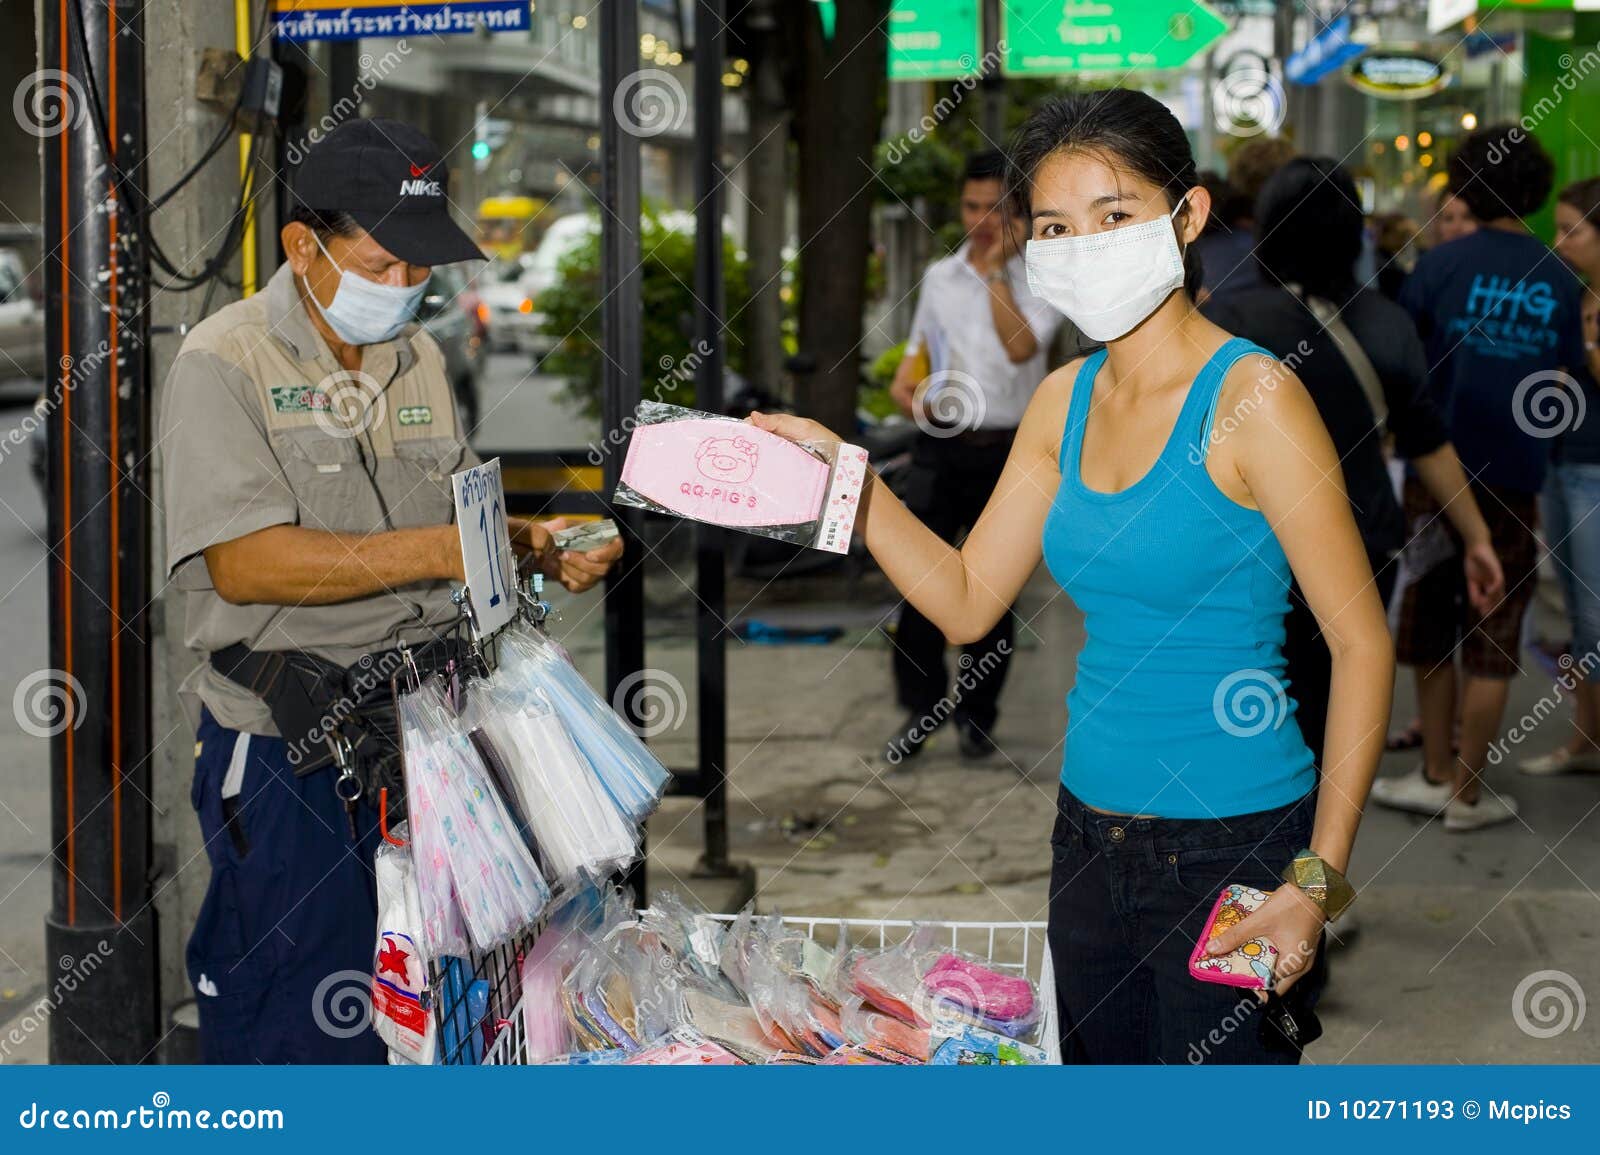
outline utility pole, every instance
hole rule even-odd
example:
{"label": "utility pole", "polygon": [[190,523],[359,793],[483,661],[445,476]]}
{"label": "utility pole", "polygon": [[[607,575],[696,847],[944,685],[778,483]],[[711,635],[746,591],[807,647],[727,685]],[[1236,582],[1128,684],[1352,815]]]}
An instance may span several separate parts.
{"label": "utility pole", "polygon": [[149,601],[147,282],[136,210],[144,189],[144,0],[43,0],[41,68],[56,70],[64,118],[42,149],[45,289],[47,302],[48,504],[50,639],[49,691],[60,709],[49,729],[51,739],[53,903],[45,925],[51,970],[50,1061],[138,1063],[149,1058],[158,1037],[155,923],[150,904],[149,650],[145,608]]}

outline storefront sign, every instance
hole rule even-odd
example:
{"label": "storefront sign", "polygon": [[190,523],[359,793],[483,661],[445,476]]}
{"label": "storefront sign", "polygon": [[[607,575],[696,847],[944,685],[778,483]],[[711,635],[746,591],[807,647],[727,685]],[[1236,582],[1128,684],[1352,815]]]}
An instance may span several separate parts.
{"label": "storefront sign", "polygon": [[1519,11],[1600,11],[1600,0],[1490,0],[1482,3],[1478,0],[1429,0],[1427,26],[1430,33],[1438,33],[1455,25],[1480,11],[1499,15]]}
{"label": "storefront sign", "polygon": [[1292,84],[1313,85],[1323,78],[1335,72],[1367,50],[1365,45],[1352,41],[1353,20],[1348,16],[1343,16],[1328,25],[1318,33],[1302,48],[1291,55],[1285,65],[1285,76]]}
{"label": "storefront sign", "polygon": [[1415,53],[1399,52],[1378,52],[1357,61],[1348,74],[1349,81],[1356,88],[1375,97],[1398,100],[1416,100],[1440,91],[1450,83],[1451,73],[1442,61]]}
{"label": "storefront sign", "polygon": [[888,76],[893,80],[958,79],[976,71],[983,52],[981,0],[894,0],[889,17]]}
{"label": "storefront sign", "polygon": [[463,2],[443,2],[436,0],[397,3],[392,0],[274,0],[274,30],[278,39],[295,42],[348,40],[366,37],[396,37],[428,35],[470,34],[481,26],[493,32],[529,29],[529,0],[467,0]]}
{"label": "storefront sign", "polygon": [[1227,31],[1228,23],[1202,0],[1002,0],[1002,37],[1005,48],[1004,70],[1011,75],[1110,72],[1179,68],[1218,40]]}

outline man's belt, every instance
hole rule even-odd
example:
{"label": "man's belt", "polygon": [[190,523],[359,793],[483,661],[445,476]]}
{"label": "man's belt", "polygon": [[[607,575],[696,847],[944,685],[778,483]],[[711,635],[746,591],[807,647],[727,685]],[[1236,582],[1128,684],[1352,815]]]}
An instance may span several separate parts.
{"label": "man's belt", "polygon": [[337,764],[343,782],[358,774],[362,793],[375,803],[382,788],[389,787],[392,798],[403,798],[397,718],[390,680],[409,665],[422,675],[463,663],[469,652],[459,638],[443,637],[407,650],[391,650],[365,655],[349,668],[302,651],[254,651],[239,643],[210,654],[210,665],[223,676],[262,698],[287,746],[287,757],[298,778]]}

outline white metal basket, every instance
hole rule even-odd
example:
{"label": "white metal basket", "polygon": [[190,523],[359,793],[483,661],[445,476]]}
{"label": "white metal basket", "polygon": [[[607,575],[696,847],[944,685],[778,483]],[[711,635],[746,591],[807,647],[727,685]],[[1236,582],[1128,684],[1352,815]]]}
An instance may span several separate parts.
{"label": "white metal basket", "polygon": [[[915,927],[935,931],[952,948],[984,959],[997,968],[1028,977],[1036,983],[1043,1008],[1038,1039],[1053,1063],[1060,1061],[1053,972],[1044,922],[940,922],[887,919],[848,919],[806,916],[783,916],[783,923],[804,930],[809,936],[831,949],[842,945],[883,949],[904,940]],[[527,1065],[521,999],[481,1062],[491,1065]],[[712,915],[718,922],[733,922],[735,915]]]}

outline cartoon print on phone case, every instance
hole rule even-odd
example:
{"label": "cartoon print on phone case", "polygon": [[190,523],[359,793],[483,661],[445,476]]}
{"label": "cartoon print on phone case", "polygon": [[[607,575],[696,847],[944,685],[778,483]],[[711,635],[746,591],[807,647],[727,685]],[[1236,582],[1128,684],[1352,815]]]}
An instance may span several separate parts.
{"label": "cartoon print on phone case", "polygon": [[1189,968],[1194,978],[1228,985],[1265,989],[1272,987],[1278,951],[1267,939],[1259,938],[1251,939],[1225,955],[1213,957],[1206,955],[1205,948],[1211,940],[1241,922],[1265,903],[1268,896],[1266,892],[1239,884],[1231,884],[1223,889],[1191,956]]}

